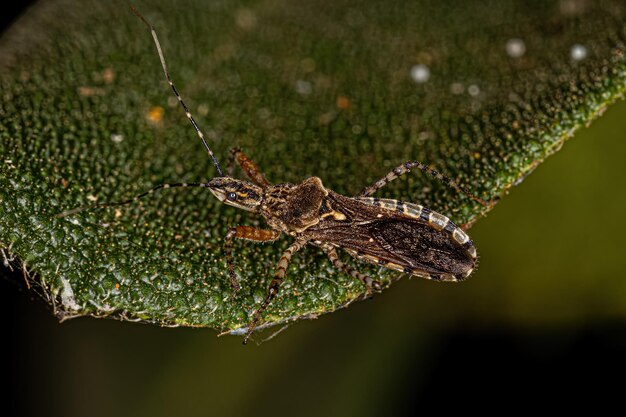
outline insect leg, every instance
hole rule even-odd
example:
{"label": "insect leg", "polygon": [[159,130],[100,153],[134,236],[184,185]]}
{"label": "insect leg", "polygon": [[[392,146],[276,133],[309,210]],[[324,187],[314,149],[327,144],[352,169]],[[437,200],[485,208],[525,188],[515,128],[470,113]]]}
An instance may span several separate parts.
{"label": "insect leg", "polygon": [[257,165],[246,155],[238,148],[232,148],[230,151],[230,158],[235,160],[239,165],[247,176],[257,185],[263,188],[265,188],[271,185],[265,177]]}
{"label": "insect leg", "polygon": [[155,186],[151,189],[136,196],[130,199],[118,202],[104,203],[94,204],[82,206],[57,214],[56,217],[61,218],[81,212],[85,210],[96,208],[105,208],[117,206],[130,204],[161,189],[164,189],[180,187],[208,187],[209,183],[166,183]]}
{"label": "insect leg", "polygon": [[382,287],[381,283],[361,273],[354,268],[348,265],[343,263],[339,258],[335,248],[331,246],[321,246],[321,248],[328,256],[330,260],[336,268],[346,273],[354,278],[359,279],[367,288],[368,292],[373,290],[376,291],[380,291]]}
{"label": "insect leg", "polygon": [[226,256],[227,269],[233,290],[233,294],[232,298],[234,298],[239,290],[240,286],[236,275],[233,261],[232,252],[233,242],[235,238],[249,240],[259,242],[266,242],[276,240],[281,235],[281,231],[259,229],[249,226],[239,226],[228,229],[225,239],[224,248]]}
{"label": "insect leg", "polygon": [[358,196],[363,197],[369,196],[375,193],[379,189],[400,176],[411,171],[412,169],[416,168],[431,175],[433,177],[446,185],[466,195],[475,201],[486,207],[490,205],[488,202],[477,196],[465,188],[461,187],[457,182],[422,163],[418,161],[408,161],[396,167],[385,176],[377,181],[372,185],[364,189]]}
{"label": "insect leg", "polygon": [[294,253],[301,249],[308,242],[305,240],[297,240],[284,252],[279,261],[276,268],[273,280],[272,280],[268,289],[267,295],[261,307],[254,313],[254,317],[248,328],[248,330],[243,342],[245,345],[257,326],[261,316],[276,295],[280,286],[282,283],[289,263]]}

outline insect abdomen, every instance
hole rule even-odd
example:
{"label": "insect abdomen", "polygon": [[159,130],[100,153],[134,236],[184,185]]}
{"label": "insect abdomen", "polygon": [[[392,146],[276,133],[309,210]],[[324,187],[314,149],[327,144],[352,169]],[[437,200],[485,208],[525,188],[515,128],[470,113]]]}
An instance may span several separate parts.
{"label": "insect abdomen", "polygon": [[391,199],[365,198],[357,198],[358,201],[395,213],[395,217],[368,224],[369,232],[391,256],[405,262],[390,262],[383,264],[378,257],[353,251],[348,251],[353,255],[371,262],[376,262],[386,267],[431,279],[449,281],[458,281],[469,277],[475,268],[477,255],[473,242],[465,232],[446,217],[423,206]]}

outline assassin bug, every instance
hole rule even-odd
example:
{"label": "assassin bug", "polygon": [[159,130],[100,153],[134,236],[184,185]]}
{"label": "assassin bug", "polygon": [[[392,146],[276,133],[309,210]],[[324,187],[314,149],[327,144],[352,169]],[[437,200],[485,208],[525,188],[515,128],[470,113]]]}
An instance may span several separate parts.
{"label": "assassin bug", "polygon": [[381,291],[382,284],[345,264],[338,257],[337,248],[343,249],[353,257],[391,269],[436,281],[459,281],[468,278],[476,266],[477,256],[473,242],[463,230],[446,217],[423,206],[396,200],[371,197],[378,189],[413,169],[419,169],[484,205],[488,204],[470,192],[461,188],[456,182],[419,162],[409,161],[395,168],[384,177],[365,189],[357,197],[346,197],[324,187],[320,178],[311,177],[298,184],[285,183],[272,186],[254,162],[238,149],[231,149],[231,156],[241,167],[249,181],[233,178],[231,173],[225,175],[198,125],[172,82],[155,29],[132,5],[132,10],[150,29],[166,79],[212,160],[218,175],[205,183],[175,183],[159,185],[126,201],[84,206],[61,213],[59,218],[90,208],[101,208],[129,204],[160,189],[179,187],[206,187],[223,203],[262,215],[269,226],[268,230],[245,226],[230,227],[226,235],[224,247],[228,273],[235,296],[240,287],[235,271],[232,253],[234,239],[244,239],[259,242],[275,241],[284,232],[295,239],[278,261],[264,301],[255,312],[244,339],[244,345],[259,323],[263,314],[277,294],[292,256],[307,244],[317,246],[325,253],[336,268],[361,281],[369,291]]}

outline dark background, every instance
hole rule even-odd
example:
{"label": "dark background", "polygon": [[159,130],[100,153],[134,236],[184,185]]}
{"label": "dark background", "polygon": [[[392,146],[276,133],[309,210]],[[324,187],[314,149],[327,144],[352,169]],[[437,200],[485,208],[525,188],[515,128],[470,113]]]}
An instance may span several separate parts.
{"label": "dark background", "polygon": [[[482,257],[481,267],[469,282],[451,288],[417,280],[404,280],[380,296],[318,320],[295,324],[270,342],[243,347],[238,337],[217,338],[212,330],[158,328],[153,326],[83,318],[59,324],[41,298],[26,289],[22,274],[0,267],[0,306],[4,319],[3,346],[7,348],[2,374],[8,389],[2,390],[2,404],[15,415],[148,415],[171,414],[246,415],[345,415],[416,414],[434,408],[439,412],[450,409],[543,410],[546,405],[563,409],[585,405],[598,409],[613,405],[623,408],[626,341],[626,274],[620,269],[623,244],[624,171],[623,165],[626,104],[620,102],[590,128],[582,131],[504,199],[489,217],[481,220],[471,231]],[[416,306],[415,293],[429,293],[441,301],[441,292],[450,292],[450,304]],[[475,285],[486,291],[502,291],[501,305],[483,304]],[[3,9],[0,31],[19,14],[19,10]],[[545,291],[545,298],[538,297],[536,291]]]}

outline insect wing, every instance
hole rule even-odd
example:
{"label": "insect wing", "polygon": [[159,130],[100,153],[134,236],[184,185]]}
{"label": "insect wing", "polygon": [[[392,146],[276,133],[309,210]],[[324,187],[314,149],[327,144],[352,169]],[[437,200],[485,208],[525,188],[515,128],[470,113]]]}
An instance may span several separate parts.
{"label": "insect wing", "polygon": [[346,250],[353,256],[382,266],[431,279],[455,281],[468,277],[475,265],[475,260],[464,247],[454,241],[445,230],[438,230],[426,223],[416,219],[391,217],[365,222],[355,223],[348,227],[334,227],[326,230],[326,241]]}
{"label": "insect wing", "polygon": [[452,240],[447,232],[441,230],[437,230],[430,225],[414,220],[406,220],[389,219],[366,225],[369,231],[375,239],[394,259],[403,260],[407,266],[418,271],[428,272],[432,278],[444,278],[436,276],[439,274],[446,275],[452,275],[456,280],[464,278],[474,267],[475,261],[462,246]]}

